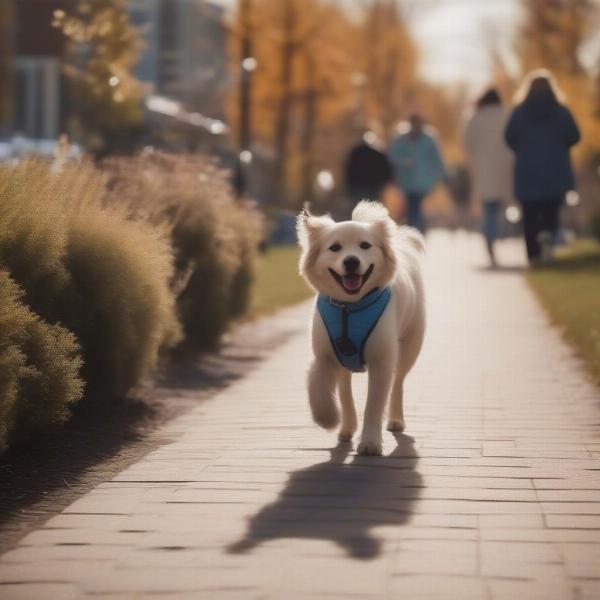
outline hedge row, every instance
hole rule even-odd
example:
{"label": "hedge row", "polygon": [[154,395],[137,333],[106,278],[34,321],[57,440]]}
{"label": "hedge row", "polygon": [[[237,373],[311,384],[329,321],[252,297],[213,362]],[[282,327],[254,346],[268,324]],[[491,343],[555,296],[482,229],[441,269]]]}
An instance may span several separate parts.
{"label": "hedge row", "polygon": [[0,447],[50,425],[64,423],[73,405],[84,397],[87,402],[108,403],[122,398],[155,368],[160,354],[177,347],[200,351],[214,346],[231,319],[242,312],[250,291],[252,264],[259,226],[255,212],[240,206],[233,198],[225,178],[215,167],[198,165],[198,158],[155,155],[110,161],[100,169],[80,164],[69,164],[57,170],[44,162],[31,160],[0,168]]}

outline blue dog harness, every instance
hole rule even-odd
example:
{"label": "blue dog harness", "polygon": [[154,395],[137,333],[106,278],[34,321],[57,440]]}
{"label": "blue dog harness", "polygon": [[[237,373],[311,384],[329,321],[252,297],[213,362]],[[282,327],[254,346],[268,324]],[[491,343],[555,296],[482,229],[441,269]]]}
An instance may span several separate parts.
{"label": "blue dog harness", "polygon": [[376,288],[370,292],[359,301],[355,303],[343,303],[322,294],[318,295],[317,307],[327,331],[333,348],[340,363],[343,367],[353,372],[361,372],[365,371],[364,349],[367,341],[384,311],[391,296],[391,289],[387,287],[383,289]]}

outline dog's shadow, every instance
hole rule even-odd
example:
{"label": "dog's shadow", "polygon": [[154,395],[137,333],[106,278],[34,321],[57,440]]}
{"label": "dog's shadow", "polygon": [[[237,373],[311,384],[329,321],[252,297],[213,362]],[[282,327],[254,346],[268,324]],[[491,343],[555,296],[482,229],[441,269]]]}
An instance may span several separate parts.
{"label": "dog's shadow", "polygon": [[400,526],[410,519],[423,488],[422,476],[417,471],[418,455],[412,438],[405,435],[396,435],[397,447],[388,456],[381,458],[354,456],[351,462],[345,462],[352,449],[351,444],[341,444],[330,450],[330,460],[293,472],[284,489],[275,502],[264,507],[250,519],[245,536],[227,549],[231,553],[245,553],[267,541],[282,538],[295,538],[329,540],[344,548],[351,557],[358,559],[373,559],[382,552],[382,541],[371,532],[373,528],[384,526]]}

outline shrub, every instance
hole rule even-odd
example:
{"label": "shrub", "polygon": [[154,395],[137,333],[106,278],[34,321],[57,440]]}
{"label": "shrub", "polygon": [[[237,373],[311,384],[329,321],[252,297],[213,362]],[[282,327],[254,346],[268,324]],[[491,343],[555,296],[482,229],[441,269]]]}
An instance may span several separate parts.
{"label": "shrub", "polygon": [[0,166],[0,261],[7,266],[12,276],[24,290],[26,304],[49,321],[56,322],[64,309],[59,305],[69,282],[69,276],[63,261],[66,247],[68,230],[62,200],[66,193],[66,180],[53,177],[44,163],[30,161],[15,168],[5,164]]}
{"label": "shrub", "polygon": [[210,159],[152,152],[133,158],[124,158],[107,161],[105,165],[110,175],[111,203],[127,207],[135,215],[142,216],[157,225],[168,226],[175,255],[176,276],[172,285],[177,297],[178,312],[185,332],[185,345],[190,350],[203,350],[213,348],[233,317],[241,316],[248,306],[253,278],[254,260],[262,226],[258,212],[236,201],[224,172],[218,169]]}
{"label": "shrub", "polygon": [[155,366],[160,348],[172,346],[179,340],[179,329],[174,310],[174,299],[169,288],[172,271],[169,247],[163,238],[157,236],[154,230],[143,223],[127,221],[116,211],[104,209],[79,214],[72,219],[66,262],[79,308],[76,312],[80,318],[67,321],[76,332],[86,352],[84,375],[92,391],[116,397],[122,397]]}
{"label": "shrub", "polygon": [[4,449],[12,437],[26,435],[51,425],[61,424],[68,418],[71,405],[82,397],[83,384],[78,375],[81,364],[78,345],[74,336],[61,326],[47,324],[22,303],[23,292],[9,276],[8,272],[2,269],[0,273],[0,450]]}
{"label": "shrub", "polygon": [[174,344],[180,334],[174,307],[174,299],[169,286],[173,274],[172,255],[165,232],[147,223],[131,220],[123,210],[105,203],[106,188],[100,175],[88,165],[71,165],[58,172],[52,172],[44,163],[28,161],[16,167],[3,167],[0,173],[0,260],[24,289],[26,303],[38,314],[51,323],[60,323],[76,335],[81,344],[84,362],[82,371],[90,398],[121,397],[155,366],[159,348]]}

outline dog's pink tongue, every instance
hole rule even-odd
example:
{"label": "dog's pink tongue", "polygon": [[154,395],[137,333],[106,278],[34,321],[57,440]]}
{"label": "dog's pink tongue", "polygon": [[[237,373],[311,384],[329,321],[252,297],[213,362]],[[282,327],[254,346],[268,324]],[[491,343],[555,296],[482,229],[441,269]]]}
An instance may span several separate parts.
{"label": "dog's pink tongue", "polygon": [[347,275],[343,277],[343,284],[345,289],[349,291],[355,291],[359,289],[361,285],[362,281],[362,276],[358,275]]}

